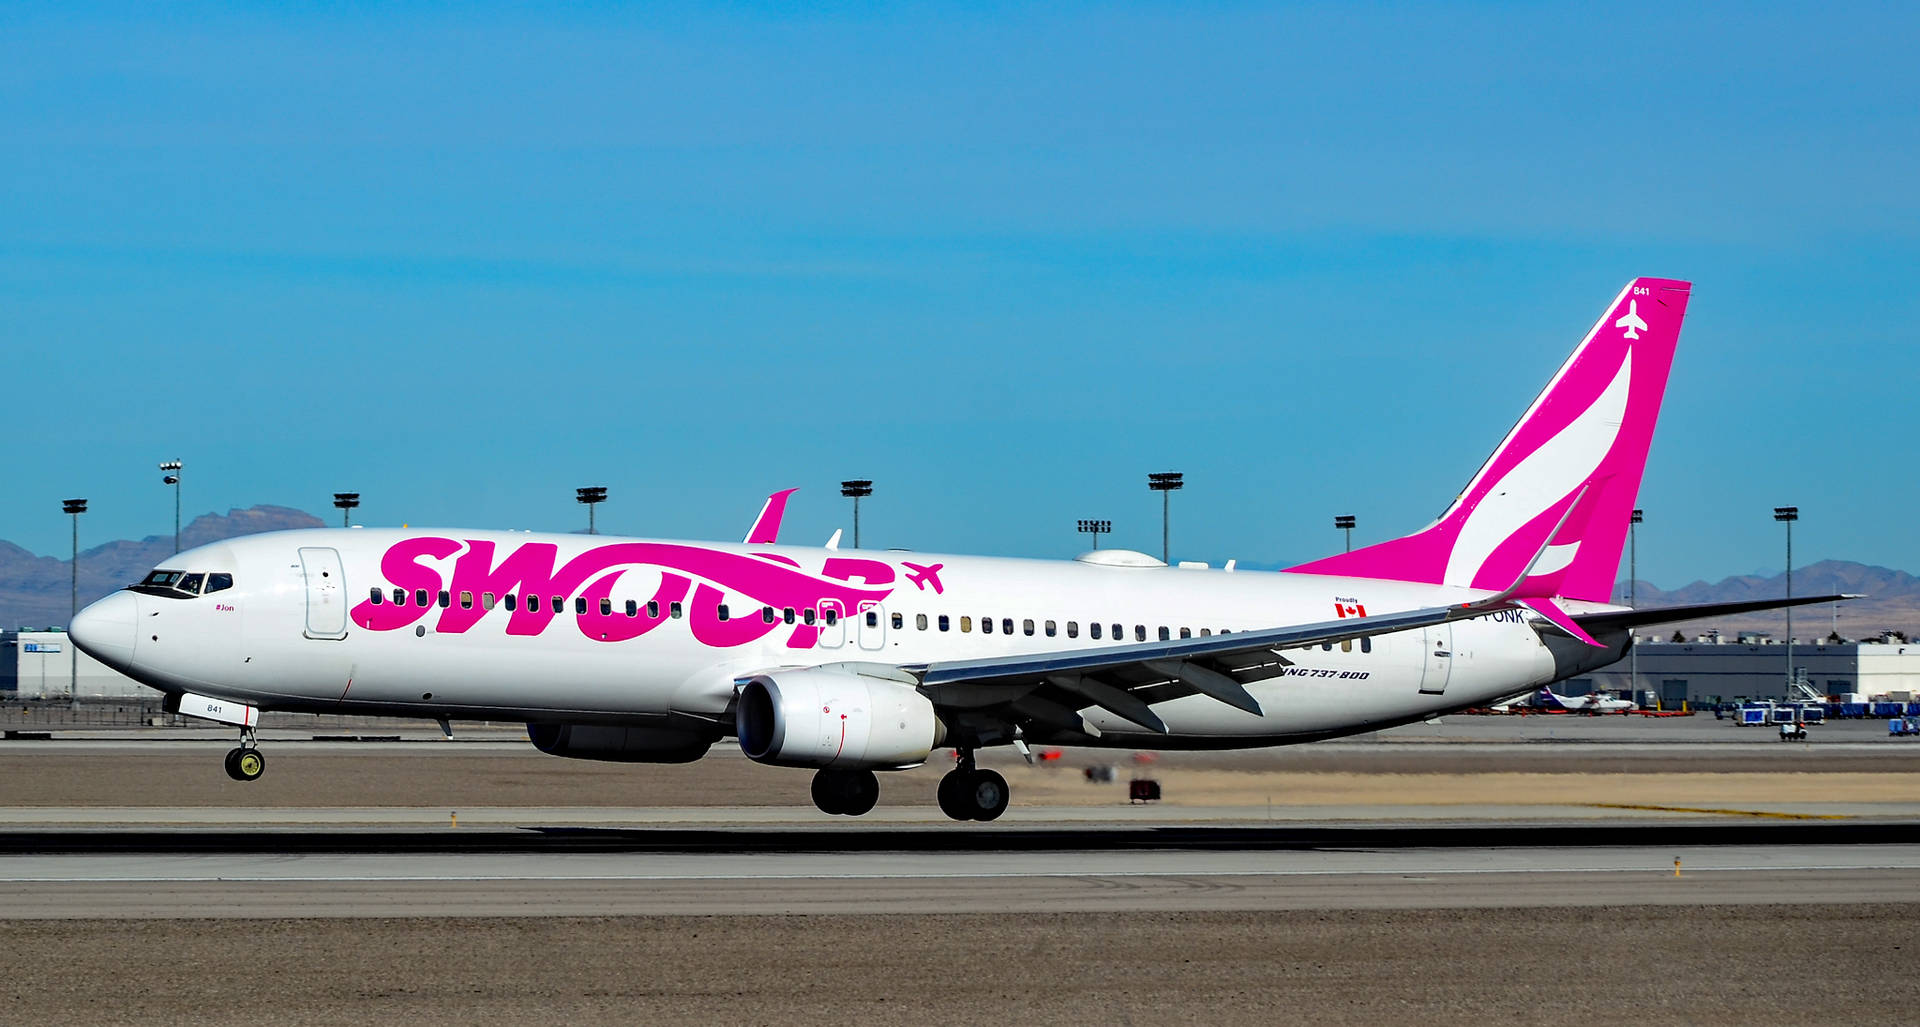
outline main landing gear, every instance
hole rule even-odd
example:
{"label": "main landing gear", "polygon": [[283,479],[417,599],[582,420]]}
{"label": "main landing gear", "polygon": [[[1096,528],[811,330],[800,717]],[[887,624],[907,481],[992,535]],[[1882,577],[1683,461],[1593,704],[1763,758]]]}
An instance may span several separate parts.
{"label": "main landing gear", "polygon": [[877,776],[869,770],[822,769],[814,776],[811,788],[812,798],[817,808],[830,815],[860,816],[872,810],[880,797]]}
{"label": "main landing gear", "polygon": [[250,782],[256,780],[263,775],[266,763],[264,756],[259,749],[255,732],[250,728],[243,728],[241,745],[229,751],[225,758],[225,770],[229,777],[237,781]]}
{"label": "main landing gear", "polygon": [[972,750],[960,749],[957,767],[943,777],[938,788],[938,803],[943,813],[956,820],[993,821],[1005,811],[1010,801],[1010,790],[1003,776],[992,770],[976,768]]}

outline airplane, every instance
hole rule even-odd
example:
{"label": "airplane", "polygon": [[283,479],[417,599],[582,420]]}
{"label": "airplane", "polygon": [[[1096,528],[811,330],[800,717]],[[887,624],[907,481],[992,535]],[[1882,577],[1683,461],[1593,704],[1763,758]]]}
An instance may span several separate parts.
{"label": "airplane", "polygon": [[1610,713],[1626,713],[1637,708],[1635,703],[1629,700],[1616,698],[1603,693],[1591,693],[1580,696],[1563,696],[1556,693],[1548,686],[1544,686],[1529,698],[1527,706],[1533,709],[1597,714]]}
{"label": "airplane", "polygon": [[759,763],[812,770],[812,798],[822,813],[859,816],[876,805],[880,773],[911,768],[950,748],[956,762],[937,787],[938,807],[953,820],[992,821],[1009,807],[1006,778],[975,762],[981,748],[1073,745],[1147,749],[1230,749],[1307,742],[1413,723],[1527,691],[1618,661],[1639,626],[1833,600],[1831,595],[1633,610],[1609,601],[1691,287],[1684,281],[1640,277],[1629,282],[1437,522],[1406,536],[1272,573],[1166,564],[1139,552],[1100,548],[1067,561],[847,550],[779,544],[779,521],[792,490],[772,495],[742,544],[477,530],[311,529],[240,537],[184,551],[73,617],[70,636],[88,654],[165,694],[164,708],[240,729],[225,769],[237,781],[257,780],[266,766],[256,733],[262,713],[285,711],[425,718],[523,721],[537,749],[559,757],[638,763],[693,762],[728,737]]}
{"label": "airplane", "polygon": [[1638,339],[1640,332],[1648,331],[1648,324],[1638,315],[1637,306],[1637,300],[1629,299],[1629,311],[1614,323],[1614,327],[1625,328],[1624,338],[1631,340]]}

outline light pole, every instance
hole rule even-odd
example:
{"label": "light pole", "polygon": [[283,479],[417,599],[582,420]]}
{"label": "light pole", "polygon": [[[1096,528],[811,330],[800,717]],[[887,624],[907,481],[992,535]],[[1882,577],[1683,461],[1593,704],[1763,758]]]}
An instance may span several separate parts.
{"label": "light pole", "polygon": [[[1798,520],[1798,506],[1774,507],[1774,520],[1786,525],[1786,598],[1792,599],[1792,563],[1791,534],[1792,524]],[[1790,605],[1786,610],[1786,636],[1787,698],[1792,699],[1792,686],[1794,681],[1792,611]]]}
{"label": "light pole", "polygon": [[77,614],[77,532],[78,516],[86,512],[88,501],[83,498],[64,500],[62,511],[72,517],[71,599],[71,609],[66,642],[70,657],[70,706],[76,710],[79,706],[77,688],[77,653],[72,643],[71,628],[73,615]]}
{"label": "light pole", "polygon": [[1170,516],[1169,496],[1171,491],[1181,489],[1183,485],[1183,474],[1178,472],[1148,473],[1150,490],[1161,492],[1163,499],[1163,563],[1170,564],[1169,530]]}
{"label": "light pole", "polygon": [[356,492],[335,492],[333,496],[333,505],[343,511],[343,527],[351,527],[351,511],[360,505],[360,494]]}
{"label": "light pole", "polygon": [[1094,550],[1098,551],[1100,535],[1111,532],[1111,521],[1106,519],[1078,519],[1078,532],[1092,535]]}
{"label": "light pole", "polygon": [[588,506],[589,514],[589,534],[597,534],[595,522],[595,506],[607,499],[607,487],[582,487],[576,489],[577,502]]}
{"label": "light pole", "polygon": [[871,496],[873,492],[873,481],[865,479],[854,479],[841,481],[841,496],[853,499],[854,517],[854,549],[860,549],[860,499]]}
{"label": "light pole", "polygon": [[[1630,565],[1628,589],[1628,604],[1630,608],[1636,606],[1637,584],[1637,526],[1643,521],[1643,510],[1636,508],[1630,512]],[[1637,637],[1630,639],[1630,698],[1638,703],[1637,646]],[[1660,697],[1656,697],[1656,709],[1663,708]]]}
{"label": "light pole", "polygon": [[183,463],[177,459],[159,463],[158,468],[164,472],[163,484],[174,487],[176,502],[175,531],[175,553],[180,553],[181,493],[180,486]]}
{"label": "light pole", "polygon": [[1356,524],[1356,518],[1352,515],[1336,515],[1334,519],[1334,526],[1345,533],[1345,551],[1351,553],[1351,533]]}

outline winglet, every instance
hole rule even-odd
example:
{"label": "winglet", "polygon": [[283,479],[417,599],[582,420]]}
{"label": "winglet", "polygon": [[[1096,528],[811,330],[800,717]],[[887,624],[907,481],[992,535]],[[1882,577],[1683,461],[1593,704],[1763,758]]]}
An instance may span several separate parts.
{"label": "winglet", "polygon": [[797,490],[790,488],[770,495],[763,506],[750,531],[744,540],[746,544],[777,544],[781,524],[789,497]]}

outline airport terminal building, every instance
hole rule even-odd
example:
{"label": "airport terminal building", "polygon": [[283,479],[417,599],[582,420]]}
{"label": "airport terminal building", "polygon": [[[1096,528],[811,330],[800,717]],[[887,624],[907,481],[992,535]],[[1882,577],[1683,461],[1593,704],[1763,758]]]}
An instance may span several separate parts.
{"label": "airport terminal building", "polygon": [[[1696,706],[1745,698],[1788,698],[1787,645],[1771,638],[1749,635],[1730,641],[1713,635],[1678,643],[1648,638],[1638,643],[1638,692],[1652,692],[1663,708],[1678,709],[1682,701]],[[1796,641],[1790,654],[1797,678],[1822,696],[1889,696],[1903,701],[1920,697],[1920,645],[1891,636],[1867,641]],[[1574,695],[1603,690],[1625,697],[1635,690],[1630,658],[1564,682],[1555,690]]]}
{"label": "airport terminal building", "polygon": [[159,699],[160,693],[112,669],[72,647],[64,630],[22,630],[0,632],[0,699],[63,699],[76,695],[80,698],[108,698]]}

